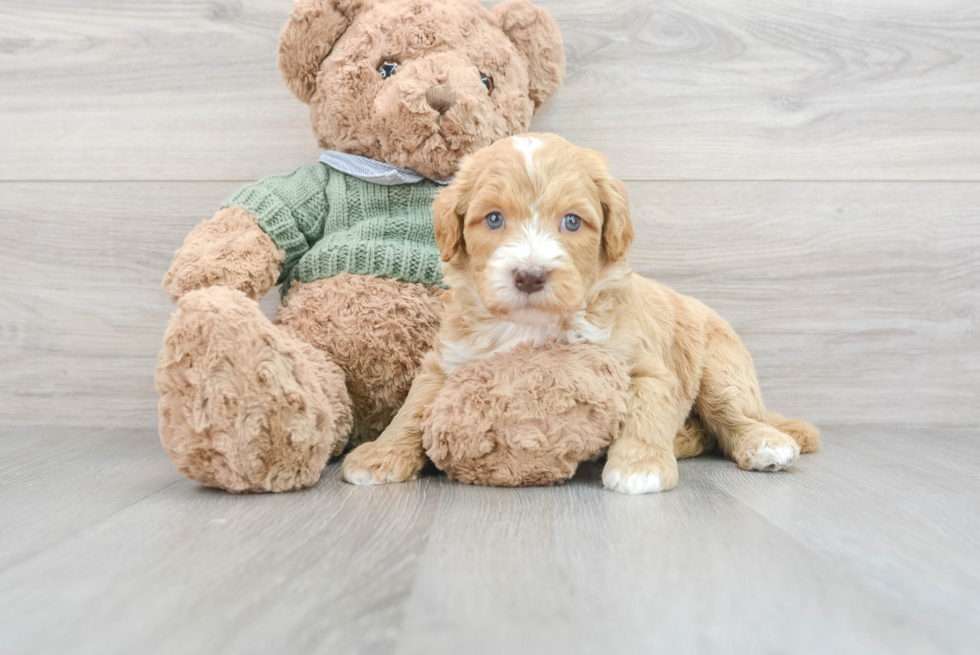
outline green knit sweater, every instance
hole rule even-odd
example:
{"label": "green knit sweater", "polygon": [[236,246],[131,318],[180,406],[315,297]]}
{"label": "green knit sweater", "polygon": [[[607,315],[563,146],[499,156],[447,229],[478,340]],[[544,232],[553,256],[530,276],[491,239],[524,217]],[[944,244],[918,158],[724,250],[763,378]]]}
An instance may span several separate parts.
{"label": "green knit sweater", "polygon": [[435,242],[431,204],[440,187],[428,179],[417,183],[386,186],[358,179],[322,164],[301,167],[288,175],[268,177],[244,187],[226,200],[222,207],[242,206],[257,219],[259,225],[285,254],[280,282],[284,293],[292,281],[311,282],[343,273],[369,274],[430,285],[440,285],[442,281],[439,251]]}

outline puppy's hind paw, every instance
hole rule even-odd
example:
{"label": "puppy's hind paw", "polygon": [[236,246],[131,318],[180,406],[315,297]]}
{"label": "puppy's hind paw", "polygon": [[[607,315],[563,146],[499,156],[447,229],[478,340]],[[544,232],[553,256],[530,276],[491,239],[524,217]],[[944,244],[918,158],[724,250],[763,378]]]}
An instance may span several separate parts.
{"label": "puppy's hind paw", "polygon": [[771,445],[768,441],[764,441],[758,448],[748,453],[748,469],[757,471],[772,472],[786,469],[795,462],[798,456],[798,445],[795,449],[792,445]]}

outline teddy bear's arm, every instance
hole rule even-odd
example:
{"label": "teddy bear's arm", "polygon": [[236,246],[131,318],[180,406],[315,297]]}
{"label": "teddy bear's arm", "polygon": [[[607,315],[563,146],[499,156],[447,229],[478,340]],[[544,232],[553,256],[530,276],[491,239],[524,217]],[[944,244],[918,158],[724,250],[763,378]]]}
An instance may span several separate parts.
{"label": "teddy bear's arm", "polygon": [[183,246],[176,253],[163,282],[164,288],[174,301],[193,289],[212,286],[223,286],[238,289],[256,300],[265,294],[271,286],[286,279],[293,267],[315,242],[323,236],[324,223],[328,208],[325,191],[330,171],[325,165],[303,166],[288,175],[271,176],[243,187],[228,199],[213,218],[198,225],[186,238]]}

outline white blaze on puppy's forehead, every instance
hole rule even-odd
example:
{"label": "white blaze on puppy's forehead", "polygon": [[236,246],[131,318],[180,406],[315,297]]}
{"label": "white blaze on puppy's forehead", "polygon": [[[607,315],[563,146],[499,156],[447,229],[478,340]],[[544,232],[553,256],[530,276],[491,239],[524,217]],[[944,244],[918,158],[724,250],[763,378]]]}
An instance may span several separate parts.
{"label": "white blaze on puppy's forehead", "polygon": [[521,234],[509,242],[501,246],[495,251],[491,261],[491,266],[497,268],[509,275],[518,268],[530,268],[539,267],[547,270],[551,270],[559,265],[568,255],[560,242],[551,235],[538,229],[535,219],[524,224]]}
{"label": "white blaze on puppy's forehead", "polygon": [[535,137],[512,137],[511,139],[515,148],[524,154],[526,167],[529,174],[533,171],[533,162],[532,155],[534,151],[540,148],[543,144],[539,138]]}
{"label": "white blaze on puppy's forehead", "polygon": [[532,221],[524,225],[524,241],[528,250],[528,259],[531,264],[543,267],[547,270],[555,267],[568,257],[567,253],[561,243],[550,234],[538,229],[539,216],[535,213]]}

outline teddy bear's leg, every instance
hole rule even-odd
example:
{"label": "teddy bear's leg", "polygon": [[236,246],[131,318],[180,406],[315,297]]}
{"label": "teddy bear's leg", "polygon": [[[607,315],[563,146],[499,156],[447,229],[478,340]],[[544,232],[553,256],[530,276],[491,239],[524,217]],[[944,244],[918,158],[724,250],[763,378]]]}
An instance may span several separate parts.
{"label": "teddy bear's leg", "polygon": [[159,395],[160,439],[181,473],[204,484],[237,492],[288,491],[315,485],[328,458],[343,449],[351,424],[351,410],[343,372],[321,352],[273,325],[261,312],[257,303],[240,291],[219,287],[212,287],[189,292],[180,299],[167,330],[156,374],[156,384]]}
{"label": "teddy bear's leg", "polygon": [[352,403],[354,422],[349,443],[350,448],[376,439],[392,419],[404,401],[423,357],[434,345],[443,306],[442,289],[373,276],[343,274],[310,283],[293,283],[277,318],[277,323],[286,331],[320,350],[344,371]]}

